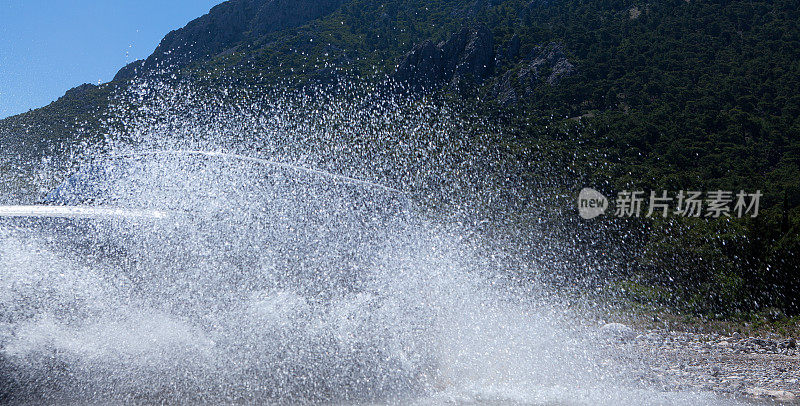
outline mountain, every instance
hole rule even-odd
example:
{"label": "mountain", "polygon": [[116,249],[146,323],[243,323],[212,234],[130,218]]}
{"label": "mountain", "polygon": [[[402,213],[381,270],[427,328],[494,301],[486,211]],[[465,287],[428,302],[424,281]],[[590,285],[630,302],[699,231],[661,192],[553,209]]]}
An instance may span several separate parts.
{"label": "mountain", "polygon": [[[604,194],[620,190],[763,190],[762,215],[757,219],[727,223],[721,220],[693,226],[698,240],[678,247],[656,230],[649,236],[653,257],[642,259],[636,272],[640,280],[670,281],[669,272],[681,272],[681,297],[703,311],[717,312],[725,301],[752,308],[757,301],[800,311],[800,303],[790,301],[792,290],[800,288],[800,270],[793,259],[800,250],[800,62],[800,9],[793,0],[450,0],[230,0],[165,37],[151,56],[122,68],[110,84],[79,86],[48,106],[0,121],[0,133],[5,151],[36,157],[94,135],[111,94],[134,79],[152,75],[183,77],[235,86],[280,84],[298,87],[310,83],[333,83],[338,77],[375,82],[393,79],[413,91],[442,93],[466,99],[478,113],[494,119],[508,137],[503,146],[514,151],[545,150],[566,160],[565,165],[587,184],[602,185]],[[742,292],[762,292],[782,286],[771,302]],[[517,172],[514,176],[523,187],[533,175]],[[749,243],[740,247],[728,239],[745,235]]]}
{"label": "mountain", "polygon": [[195,62],[209,59],[223,52],[229,52],[244,41],[258,38],[270,33],[298,26],[331,13],[342,4],[344,0],[231,0],[218,5],[211,9],[209,13],[190,22],[184,27],[167,34],[155,50],[147,59],[133,62],[120,70],[114,77],[114,81],[128,80],[164,68],[174,69]]}
{"label": "mountain", "polygon": [[133,62],[121,69],[110,83],[99,86],[84,84],[70,90],[62,97],[48,106],[15,116],[0,120],[0,136],[3,140],[6,155],[11,153],[35,156],[62,150],[65,144],[70,144],[78,133],[88,132],[97,127],[100,113],[109,102],[110,95],[129,80],[153,74],[171,72],[194,63],[211,60],[222,53],[230,52],[243,43],[277,31],[293,28],[329,14],[342,5],[342,0],[231,0],[213,7],[209,13],[190,22],[184,27],[167,34],[149,57],[143,60]]}

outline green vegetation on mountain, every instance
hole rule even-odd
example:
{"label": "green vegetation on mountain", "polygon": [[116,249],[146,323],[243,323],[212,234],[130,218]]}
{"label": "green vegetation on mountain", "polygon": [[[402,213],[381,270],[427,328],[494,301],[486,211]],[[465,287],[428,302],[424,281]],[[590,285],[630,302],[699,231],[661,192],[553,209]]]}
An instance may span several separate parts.
{"label": "green vegetation on mountain", "polygon": [[[391,77],[402,82],[425,82],[426,90],[465,100],[471,112],[492,118],[503,130],[506,159],[516,162],[511,179],[531,196],[537,194],[543,175],[524,162],[543,155],[554,159],[552,175],[573,180],[565,189],[591,185],[612,198],[620,190],[762,190],[761,212],[758,218],[632,220],[621,223],[612,217],[574,224],[576,228],[606,227],[619,233],[644,229],[637,252],[617,276],[619,294],[649,306],[664,306],[703,315],[726,316],[774,307],[795,314],[800,308],[800,222],[800,7],[791,0],[658,0],[654,1],[622,0],[585,1],[569,0],[414,0],[304,1],[287,11],[292,23],[266,29],[263,17],[239,20],[240,27],[222,36],[212,29],[249,10],[271,10],[267,1],[235,0],[190,24],[192,29],[171,33],[148,62],[131,64],[110,85],[81,87],[46,107],[0,121],[4,145],[13,145],[25,152],[57,150],[64,143],[77,142],[75,134],[94,135],[111,93],[132,78],[154,75],[190,77],[197,82],[256,88],[283,85],[328,84],[342,78],[380,83]],[[200,53],[188,54],[171,72],[156,71],[160,55],[181,51],[179,40],[207,44]],[[488,51],[492,58],[490,66],[478,62]],[[485,27],[492,34],[489,43],[480,34]]]}

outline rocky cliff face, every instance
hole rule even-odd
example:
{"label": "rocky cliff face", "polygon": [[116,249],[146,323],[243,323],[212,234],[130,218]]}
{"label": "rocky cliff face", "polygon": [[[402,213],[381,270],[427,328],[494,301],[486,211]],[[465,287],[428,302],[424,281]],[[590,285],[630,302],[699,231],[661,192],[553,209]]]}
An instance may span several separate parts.
{"label": "rocky cliff face", "polygon": [[[552,42],[544,46],[535,47],[528,57],[524,58],[519,69],[511,69],[498,79],[490,91],[490,95],[496,98],[501,104],[509,104],[516,103],[525,98],[532,96],[535,88],[543,84],[554,86],[564,79],[576,73],[576,67],[568,60],[562,45]],[[510,48],[514,47],[513,40]]]}
{"label": "rocky cliff face", "polygon": [[245,39],[257,37],[284,29],[299,26],[333,12],[345,0],[231,0],[216,6],[207,14],[192,21],[182,28],[171,32],[165,36],[157,48],[147,59],[133,62],[120,70],[113,80],[125,80],[160,68],[179,67],[218,54],[234,47]]}
{"label": "rocky cliff face", "polygon": [[484,24],[476,27],[465,27],[445,41],[435,45],[429,40],[419,44],[403,58],[393,76],[395,80],[409,84],[413,88],[424,88],[446,83],[456,84],[461,83],[481,83],[493,73],[495,59],[493,37],[491,32]]}
{"label": "rocky cliff face", "polygon": [[404,56],[393,75],[394,80],[407,84],[413,89],[418,90],[443,85],[479,85],[494,75],[496,69],[508,68],[505,74],[497,78],[487,94],[504,104],[512,104],[532,95],[535,88],[542,85],[554,86],[577,71],[575,67],[568,59],[561,44],[553,43],[536,47],[526,56],[520,56],[520,39],[516,36],[495,53],[492,32],[485,26],[481,25],[473,28],[463,28],[447,40],[436,45],[429,40],[417,45],[409,53]]}

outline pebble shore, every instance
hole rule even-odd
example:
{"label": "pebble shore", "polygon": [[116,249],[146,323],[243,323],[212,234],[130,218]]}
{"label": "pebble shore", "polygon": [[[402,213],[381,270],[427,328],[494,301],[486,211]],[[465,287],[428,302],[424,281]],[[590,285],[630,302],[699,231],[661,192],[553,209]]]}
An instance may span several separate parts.
{"label": "pebble shore", "polygon": [[637,378],[644,384],[667,390],[712,391],[733,398],[747,400],[765,400],[800,405],[800,351],[796,339],[778,338],[746,337],[735,333],[730,336],[658,330],[636,331],[618,323],[613,323],[600,328],[603,344],[612,356],[608,361],[638,365]]}

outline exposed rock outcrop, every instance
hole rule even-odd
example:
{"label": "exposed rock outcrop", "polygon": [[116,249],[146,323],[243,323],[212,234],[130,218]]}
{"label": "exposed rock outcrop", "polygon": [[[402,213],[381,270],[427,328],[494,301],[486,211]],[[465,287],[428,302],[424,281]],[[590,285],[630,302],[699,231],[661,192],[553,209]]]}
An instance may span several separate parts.
{"label": "exposed rock outcrop", "polygon": [[276,31],[301,25],[332,12],[342,4],[344,0],[230,0],[213,7],[209,13],[192,21],[182,28],[172,31],[166,35],[153,53],[147,59],[136,61],[122,68],[115,76],[114,80],[125,80],[161,68],[182,66],[197,60],[218,54],[230,49],[246,39],[255,38]]}
{"label": "exposed rock outcrop", "polygon": [[465,27],[445,41],[435,45],[429,40],[419,44],[403,58],[393,76],[395,80],[409,84],[412,88],[424,88],[447,83],[455,84],[464,83],[480,83],[493,73],[495,56],[493,48],[494,44],[491,31],[483,24],[476,27]]}
{"label": "exposed rock outcrop", "polygon": [[515,103],[527,97],[531,97],[536,87],[545,83],[551,86],[557,85],[564,79],[576,73],[576,67],[568,60],[562,45],[552,42],[547,45],[534,48],[529,57],[525,58],[520,68],[507,71],[498,81],[491,90],[491,94],[502,104],[510,104]]}
{"label": "exposed rock outcrop", "polygon": [[564,78],[572,75],[575,71],[575,67],[567,58],[561,45],[555,43],[551,43],[544,47],[538,47],[534,50],[532,59],[530,64],[524,69],[529,75],[538,77],[539,75],[546,76],[545,82],[550,85],[556,85]]}

